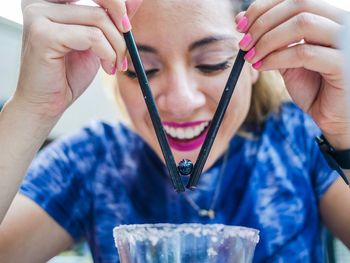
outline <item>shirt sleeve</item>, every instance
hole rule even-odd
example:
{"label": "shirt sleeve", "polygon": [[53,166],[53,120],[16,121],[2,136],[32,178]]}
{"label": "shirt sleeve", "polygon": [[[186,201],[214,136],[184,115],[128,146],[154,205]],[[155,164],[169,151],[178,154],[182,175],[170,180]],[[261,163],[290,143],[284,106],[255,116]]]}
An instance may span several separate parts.
{"label": "shirt sleeve", "polygon": [[315,137],[321,134],[321,131],[309,115],[305,113],[293,103],[288,103],[284,105],[282,113],[282,133],[284,133],[284,138],[289,141],[290,147],[293,148],[294,152],[303,163],[303,165],[308,172],[307,175],[309,176],[308,180],[312,184],[312,188],[317,201],[319,201],[328,189],[334,182],[338,178],[339,174],[331,168],[330,168],[318,146],[315,140]]}
{"label": "shirt sleeve", "polygon": [[306,137],[305,135],[306,140],[305,145],[307,145],[307,152],[309,155],[309,164],[310,172],[315,194],[318,201],[321,199],[328,189],[335,181],[339,176],[339,174],[329,166],[315,140],[315,137],[321,134],[320,130],[309,116],[305,116],[305,121]]}
{"label": "shirt sleeve", "polygon": [[94,162],[91,160],[86,160],[86,147],[82,147],[82,143],[78,143],[71,145],[66,142],[62,141],[48,146],[40,152],[32,163],[20,188],[20,193],[28,197],[37,203],[42,208],[77,241],[82,238],[89,222],[88,216],[91,205],[90,191],[88,187],[89,183],[86,176],[91,168],[87,164]]}

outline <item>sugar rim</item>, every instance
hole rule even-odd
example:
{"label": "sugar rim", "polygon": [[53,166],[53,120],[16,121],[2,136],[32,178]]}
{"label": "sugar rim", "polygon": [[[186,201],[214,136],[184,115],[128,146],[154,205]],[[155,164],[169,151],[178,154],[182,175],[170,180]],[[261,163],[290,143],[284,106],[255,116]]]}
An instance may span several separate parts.
{"label": "sugar rim", "polygon": [[156,237],[157,240],[164,238],[170,237],[174,237],[175,234],[192,234],[196,236],[213,236],[217,237],[219,233],[223,238],[234,237],[236,236],[247,240],[256,244],[259,242],[259,231],[256,229],[246,227],[236,226],[232,226],[220,224],[199,224],[195,223],[181,224],[175,224],[161,223],[159,224],[145,224],[123,225],[118,226],[113,229],[113,235],[116,243],[116,245],[118,241],[124,241],[129,240],[133,243],[135,240],[142,241],[152,239],[152,237]]}

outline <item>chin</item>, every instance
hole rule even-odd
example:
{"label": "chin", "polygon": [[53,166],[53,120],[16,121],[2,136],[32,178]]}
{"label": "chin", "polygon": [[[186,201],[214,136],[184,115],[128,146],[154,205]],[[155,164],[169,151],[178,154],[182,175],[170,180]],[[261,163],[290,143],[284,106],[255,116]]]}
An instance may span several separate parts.
{"label": "chin", "polygon": [[[193,136],[189,138],[184,138],[180,135],[181,136],[175,136],[173,130],[169,130],[165,125],[166,136],[167,134],[167,139],[175,160],[176,165],[177,164],[184,159],[190,160],[194,164],[195,164],[202,146],[206,137],[208,130],[210,122],[208,122],[203,124],[200,128],[198,133]],[[207,170],[213,163],[213,162],[217,157],[217,151],[222,152],[216,146],[218,143],[219,145],[223,142],[216,141],[213,145],[205,165],[203,170]],[[156,137],[152,134],[153,135],[150,141],[150,144],[155,150],[162,161],[165,162],[160,146]],[[218,133],[218,138],[220,135]]]}
{"label": "chin", "polygon": [[196,161],[200,151],[200,146],[199,148],[191,151],[179,151],[172,148],[172,152],[173,152],[176,163],[179,163],[181,160],[186,159],[191,160],[194,164]]}

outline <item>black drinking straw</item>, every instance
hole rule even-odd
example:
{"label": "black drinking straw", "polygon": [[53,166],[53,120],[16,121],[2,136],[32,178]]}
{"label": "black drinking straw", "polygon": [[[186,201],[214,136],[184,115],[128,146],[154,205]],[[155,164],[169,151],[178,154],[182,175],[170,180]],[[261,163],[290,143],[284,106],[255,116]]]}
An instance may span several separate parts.
{"label": "black drinking straw", "polygon": [[124,33],[125,42],[130,55],[144,98],[151,118],[157,137],[167,166],[173,186],[177,192],[181,192],[185,191],[185,189],[180,176],[178,173],[177,166],[175,162],[174,158],[167,140],[165,132],[161,122],[160,116],[155,103],[143,65],[140,57],[138,51],[133,35],[131,31]]}
{"label": "black drinking straw", "polygon": [[193,190],[197,185],[204,166],[211,149],[227,108],[229,104],[231,98],[234,91],[239,77],[245,62],[244,56],[248,52],[240,50],[237,56],[228,80],[217,108],[205,139],[204,143],[201,148],[200,152],[198,156],[192,173],[186,187]]}

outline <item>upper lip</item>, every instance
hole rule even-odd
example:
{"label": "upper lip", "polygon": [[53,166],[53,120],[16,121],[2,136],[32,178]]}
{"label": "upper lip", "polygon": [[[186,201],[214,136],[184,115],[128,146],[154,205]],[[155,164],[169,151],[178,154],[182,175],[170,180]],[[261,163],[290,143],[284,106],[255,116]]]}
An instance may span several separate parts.
{"label": "upper lip", "polygon": [[201,120],[197,121],[183,122],[178,122],[166,121],[162,122],[162,124],[170,127],[179,128],[183,128],[195,126],[199,125],[206,122],[209,122],[209,120]]}

